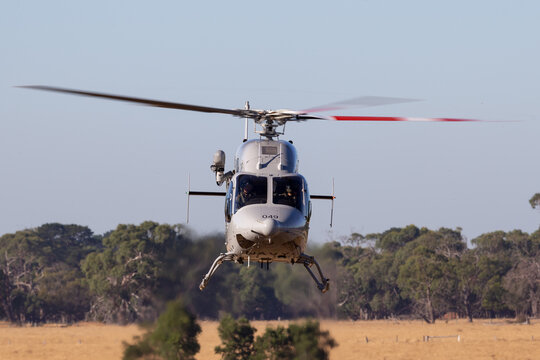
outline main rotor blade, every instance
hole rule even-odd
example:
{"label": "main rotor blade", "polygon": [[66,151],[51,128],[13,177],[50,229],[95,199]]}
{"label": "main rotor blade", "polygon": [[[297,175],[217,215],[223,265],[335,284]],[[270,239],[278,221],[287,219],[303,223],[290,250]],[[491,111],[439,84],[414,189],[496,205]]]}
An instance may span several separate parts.
{"label": "main rotor blade", "polygon": [[[309,113],[359,106],[365,107],[417,101],[413,99],[364,96],[362,97],[334,103],[323,107],[313,108],[299,112],[295,112],[294,116],[283,120],[288,121],[301,121],[313,119],[348,121],[403,121],[438,122],[451,122],[480,121],[469,119],[439,118],[388,117],[374,116],[326,116],[312,115]],[[20,88],[27,88],[31,89],[64,93],[76,95],[94,97],[136,103],[150,106],[166,108],[211,113],[219,113],[242,117],[258,118],[261,114],[260,111],[255,110],[235,109],[226,109],[195,105],[140,98],[72,89],[63,88],[39,85],[30,85],[28,86],[17,86]]]}
{"label": "main rotor blade", "polygon": [[371,121],[376,122],[387,121],[394,122],[403,121],[426,122],[474,122],[482,120],[469,119],[447,118],[431,118],[409,117],[366,116],[327,116],[305,115],[301,114],[297,116],[298,120],[305,120],[316,119],[327,120],[350,121]]}
{"label": "main rotor blade", "polygon": [[310,113],[330,111],[342,109],[347,108],[361,108],[366,107],[386,105],[411,102],[420,101],[419,99],[398,98],[392,97],[364,96],[359,97],[337,102],[331,103],[326,105],[318,106],[306,109],[301,111],[303,113]]}
{"label": "main rotor blade", "polygon": [[245,111],[240,109],[226,109],[202,106],[155,100],[118,95],[102,93],[87,91],[54,87],[38,85],[32,85],[28,86],[19,86],[17,87],[56,92],[92,97],[103,98],[113,100],[137,103],[150,106],[175,109],[211,113],[219,113],[228,114],[236,116],[245,116]]}

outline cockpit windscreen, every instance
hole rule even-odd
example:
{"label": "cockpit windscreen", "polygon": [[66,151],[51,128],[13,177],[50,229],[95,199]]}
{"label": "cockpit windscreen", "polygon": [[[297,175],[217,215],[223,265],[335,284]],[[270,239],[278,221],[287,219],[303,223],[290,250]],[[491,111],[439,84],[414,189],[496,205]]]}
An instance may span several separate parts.
{"label": "cockpit windscreen", "polygon": [[252,175],[239,175],[236,180],[237,184],[235,202],[235,207],[236,211],[246,205],[259,204],[263,204],[267,203],[267,177],[260,177]]}
{"label": "cockpit windscreen", "polygon": [[303,212],[304,206],[304,201],[303,182],[300,177],[292,176],[288,176],[286,177],[277,177],[273,178],[273,203],[286,205],[294,207]]}

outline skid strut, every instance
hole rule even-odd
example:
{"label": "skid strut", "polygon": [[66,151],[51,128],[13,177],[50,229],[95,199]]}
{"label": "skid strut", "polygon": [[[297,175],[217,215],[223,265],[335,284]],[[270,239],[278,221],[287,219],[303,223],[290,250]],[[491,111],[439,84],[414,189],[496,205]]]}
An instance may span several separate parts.
{"label": "skid strut", "polygon": [[[327,292],[329,288],[329,279],[324,277],[320,266],[313,256],[305,255],[307,254],[302,253],[296,262],[302,263],[313,279],[316,283],[319,290],[323,293]],[[317,268],[320,278],[320,280],[317,278],[311,269],[311,265],[315,264]]]}
{"label": "skid strut", "polygon": [[234,259],[234,253],[221,253],[215,260],[210,268],[208,272],[203,278],[199,286],[199,288],[201,291],[205,288],[208,283],[208,282],[215,272],[220,265],[225,261],[233,261]]}

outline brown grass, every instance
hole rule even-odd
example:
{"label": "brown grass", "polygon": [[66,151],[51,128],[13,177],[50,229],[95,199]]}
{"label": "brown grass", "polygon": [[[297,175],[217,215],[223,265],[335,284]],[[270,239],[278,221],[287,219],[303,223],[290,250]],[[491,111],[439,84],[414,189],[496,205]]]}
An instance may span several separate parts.
{"label": "brown grass", "polygon": [[[529,325],[515,324],[503,320],[499,321],[477,320],[471,324],[463,320],[439,321],[434,326],[418,321],[363,321],[357,322],[324,320],[320,322],[322,328],[329,331],[340,345],[331,351],[331,359],[339,360],[374,359],[540,359],[540,321],[534,321]],[[135,325],[123,326],[82,323],[74,326],[12,327],[4,323],[0,323],[0,359],[42,359],[46,360],[67,359],[120,359],[123,351],[122,341],[131,341],[133,336],[141,334],[141,330]],[[218,359],[213,350],[220,342],[217,332],[218,323],[203,321],[201,324],[203,331],[199,337],[201,352],[197,355],[197,359]],[[270,322],[254,321],[253,324],[261,335],[267,326],[287,326],[289,322]],[[460,335],[460,342],[455,338],[438,338],[423,343],[423,336],[448,336]]]}

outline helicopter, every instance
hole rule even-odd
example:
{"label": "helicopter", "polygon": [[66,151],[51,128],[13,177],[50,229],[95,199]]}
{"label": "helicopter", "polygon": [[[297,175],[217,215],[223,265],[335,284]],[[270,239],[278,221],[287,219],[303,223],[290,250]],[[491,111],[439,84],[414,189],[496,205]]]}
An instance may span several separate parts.
{"label": "helicopter", "polygon": [[[219,254],[199,285],[201,292],[222,263],[229,261],[241,264],[255,262],[268,269],[271,262],[302,264],[323,294],[329,290],[330,280],[324,274],[317,260],[304,252],[307,245],[312,208],[311,200],[330,200],[332,204],[330,226],[333,221],[334,192],[330,195],[310,195],[307,181],[298,171],[298,155],[292,141],[281,140],[286,122],[302,122],[310,120],[359,121],[424,121],[449,122],[478,121],[469,119],[392,117],[376,116],[323,116],[316,113],[352,107],[374,106],[416,101],[412,99],[367,96],[298,111],[292,110],[265,110],[251,109],[248,101],[242,109],[227,109],[95,92],[40,85],[19,86],[19,87],[128,102],[157,107],[209,113],[224,114],[245,119],[245,138],[235,154],[233,170],[225,171],[226,154],[221,150],[216,151],[210,168],[219,187],[225,185],[226,192],[196,191],[188,190],[188,219],[189,217],[189,196],[216,196],[225,198],[224,214],[225,224],[226,252]],[[253,120],[258,138],[248,140],[248,119]],[[316,274],[311,269],[314,264],[316,269]]]}

